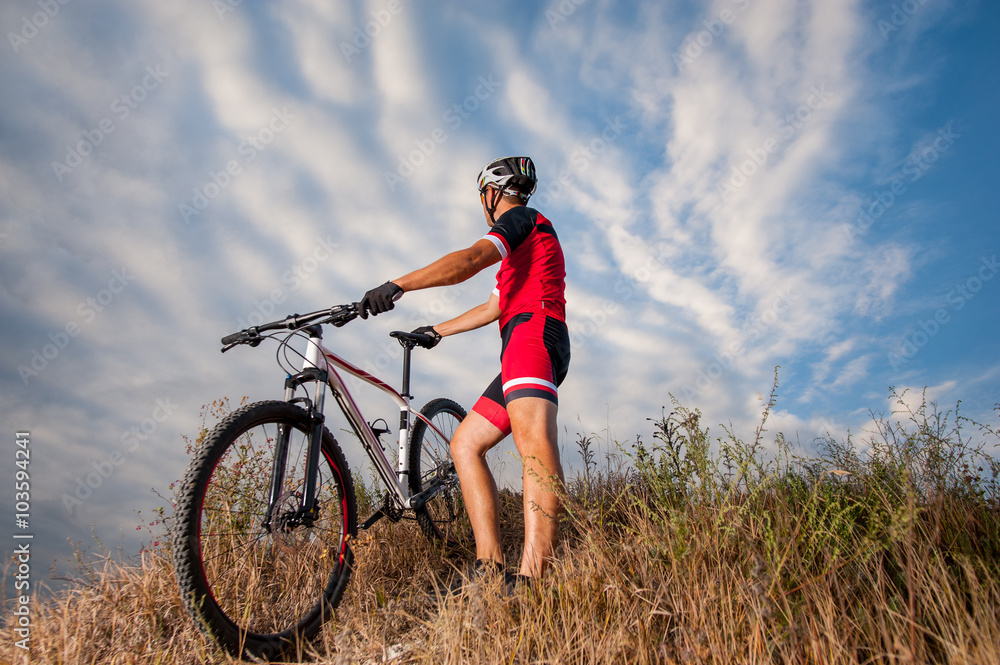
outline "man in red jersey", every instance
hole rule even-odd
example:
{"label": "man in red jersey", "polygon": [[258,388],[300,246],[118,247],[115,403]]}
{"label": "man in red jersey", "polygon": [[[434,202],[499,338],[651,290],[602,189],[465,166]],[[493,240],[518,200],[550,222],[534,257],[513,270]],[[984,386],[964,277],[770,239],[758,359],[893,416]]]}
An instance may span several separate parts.
{"label": "man in red jersey", "polygon": [[446,322],[416,329],[436,339],[475,329],[499,320],[502,341],[501,370],[455,433],[450,446],[476,542],[476,571],[503,570],[497,486],[484,455],[511,432],[523,461],[525,543],[519,571],[511,580],[538,578],[551,561],[558,538],[559,499],[555,491],[561,487],[563,476],[557,444],[557,388],[567,373],[571,348],[565,321],[565,265],[560,243],[550,220],[525,204],[537,185],[534,165],[528,157],[505,157],[488,163],[477,179],[483,208],[490,231],[469,248],[450,253],[425,267],[368,291],[361,302],[362,316],[388,311],[403,292],[461,282],[500,261],[496,288],[486,302]]}

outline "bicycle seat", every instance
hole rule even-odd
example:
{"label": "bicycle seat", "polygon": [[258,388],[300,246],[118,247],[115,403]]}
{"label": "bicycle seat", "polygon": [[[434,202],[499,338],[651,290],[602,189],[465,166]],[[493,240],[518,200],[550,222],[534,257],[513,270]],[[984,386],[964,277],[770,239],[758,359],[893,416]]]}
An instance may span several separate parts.
{"label": "bicycle seat", "polygon": [[400,331],[392,331],[389,336],[397,339],[403,347],[410,346],[418,345],[428,349],[432,345],[433,339],[430,335]]}

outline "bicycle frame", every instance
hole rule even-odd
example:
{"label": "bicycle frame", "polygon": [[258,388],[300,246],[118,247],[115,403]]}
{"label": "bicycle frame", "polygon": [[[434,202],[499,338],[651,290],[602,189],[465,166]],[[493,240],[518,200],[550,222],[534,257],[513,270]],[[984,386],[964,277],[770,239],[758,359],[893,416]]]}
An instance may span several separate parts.
{"label": "bicycle frame", "polygon": [[[433,423],[409,405],[410,355],[414,344],[400,339],[404,352],[402,391],[398,392],[392,386],[351,364],[322,345],[322,328],[316,324],[304,329],[309,335],[302,371],[287,378],[285,385],[285,402],[304,401],[309,405],[313,429],[308,443],[305,486],[298,514],[307,522],[315,513],[315,487],[324,421],[325,390],[328,386],[375,468],[377,473],[394,499],[398,508],[409,509],[419,508],[438,491],[440,487],[432,487],[416,495],[411,495],[408,487],[409,461],[409,436],[412,422],[411,415],[420,419],[437,434],[445,438]],[[379,389],[395,403],[400,412],[398,439],[398,462],[395,471],[387,459],[377,436],[364,417],[347,387],[341,371]],[[279,433],[274,460],[269,507],[274,508],[281,492],[280,481],[284,473],[287,438],[283,433]],[[296,388],[310,382],[315,383],[314,398],[295,397]]]}

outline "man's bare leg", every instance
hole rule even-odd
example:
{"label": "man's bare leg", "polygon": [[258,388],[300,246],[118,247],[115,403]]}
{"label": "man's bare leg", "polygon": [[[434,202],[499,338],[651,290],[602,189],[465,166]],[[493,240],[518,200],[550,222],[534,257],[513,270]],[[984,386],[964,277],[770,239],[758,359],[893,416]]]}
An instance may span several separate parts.
{"label": "man's bare leg", "polygon": [[523,483],[525,538],[520,574],[538,578],[544,571],[553,556],[559,533],[558,518],[561,512],[561,502],[555,491],[562,490],[563,474],[558,450],[557,405],[546,399],[535,397],[522,397],[507,404],[515,442],[524,466]]}
{"label": "man's bare leg", "polygon": [[476,541],[477,559],[492,560],[502,565],[504,561],[500,539],[499,510],[499,497],[496,483],[485,459],[485,454],[505,437],[505,433],[480,414],[472,410],[460,424],[451,440],[451,453],[461,485],[463,498]]}

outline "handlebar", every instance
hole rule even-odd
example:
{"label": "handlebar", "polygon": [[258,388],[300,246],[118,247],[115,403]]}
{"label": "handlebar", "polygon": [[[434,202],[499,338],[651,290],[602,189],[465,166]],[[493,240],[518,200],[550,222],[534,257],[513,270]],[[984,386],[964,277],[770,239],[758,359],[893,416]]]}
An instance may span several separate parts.
{"label": "handlebar", "polygon": [[297,314],[289,316],[282,320],[254,326],[226,336],[221,339],[223,353],[238,345],[247,344],[253,347],[258,346],[263,339],[262,333],[274,330],[298,330],[314,324],[331,324],[337,327],[343,326],[358,316],[360,312],[359,303],[355,302],[347,305],[340,305],[302,315]]}

